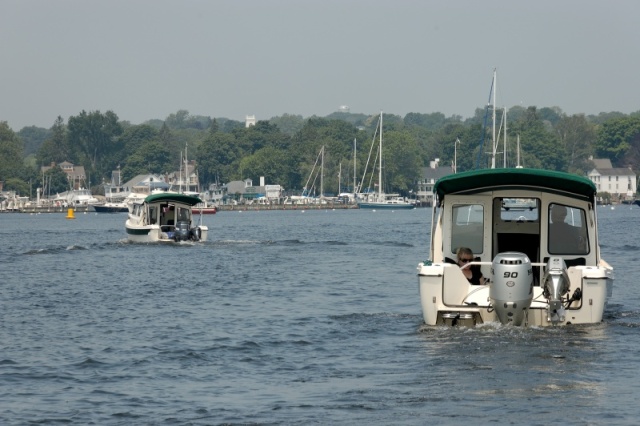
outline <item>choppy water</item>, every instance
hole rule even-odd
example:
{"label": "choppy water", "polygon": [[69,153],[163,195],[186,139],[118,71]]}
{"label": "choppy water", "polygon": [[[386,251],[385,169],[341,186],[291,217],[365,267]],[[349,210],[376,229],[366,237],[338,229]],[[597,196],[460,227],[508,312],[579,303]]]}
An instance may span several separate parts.
{"label": "choppy water", "polygon": [[627,425],[638,423],[640,348],[640,298],[636,283],[640,274],[639,207],[599,208],[602,250],[606,259],[617,269],[613,298],[603,324],[550,329],[505,327],[491,324],[472,329],[423,328],[416,275],[416,263],[427,258],[429,209],[392,212],[333,211],[222,212],[205,218],[211,242],[176,246],[126,244],[123,215],[79,214],[76,220],[65,220],[63,215],[0,214],[0,424],[198,425],[221,424],[524,424]]}

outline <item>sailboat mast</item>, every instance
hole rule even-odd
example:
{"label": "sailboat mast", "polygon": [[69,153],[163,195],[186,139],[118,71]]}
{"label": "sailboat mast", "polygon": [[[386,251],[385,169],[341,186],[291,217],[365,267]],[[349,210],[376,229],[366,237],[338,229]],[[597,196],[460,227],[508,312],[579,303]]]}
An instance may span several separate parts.
{"label": "sailboat mast", "polygon": [[184,165],[185,169],[184,174],[185,172],[184,176],[186,191],[184,192],[188,192],[190,191],[190,187],[188,181],[188,163],[187,150],[188,146],[189,145],[185,144],[185,148]]}
{"label": "sailboat mast", "polygon": [[493,99],[492,104],[493,102],[492,117],[492,152],[491,165],[491,169],[495,169],[496,143],[496,103],[497,81],[497,73],[494,67],[493,84]]}
{"label": "sailboat mast", "polygon": [[503,167],[507,169],[507,111],[506,106],[503,110],[504,124],[503,143],[504,147],[503,152],[504,152],[503,157]]}
{"label": "sailboat mast", "polygon": [[354,138],[353,158],[353,172],[354,170],[353,177],[353,187],[354,197],[357,192],[356,185],[356,138]]}
{"label": "sailboat mast", "polygon": [[380,117],[380,124],[379,147],[379,171],[378,188],[379,200],[383,199],[382,198],[382,140],[383,118],[383,114],[381,110]]}
{"label": "sailboat mast", "polygon": [[324,164],[324,151],[325,147],[323,145],[321,152],[321,171],[320,190],[320,197],[321,199],[324,197],[323,188],[323,184]]}

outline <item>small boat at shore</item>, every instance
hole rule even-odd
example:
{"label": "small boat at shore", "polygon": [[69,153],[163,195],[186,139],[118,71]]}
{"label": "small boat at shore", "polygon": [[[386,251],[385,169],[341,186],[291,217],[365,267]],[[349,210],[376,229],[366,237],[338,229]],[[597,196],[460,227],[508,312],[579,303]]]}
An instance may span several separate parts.
{"label": "small boat at shore", "polygon": [[202,215],[197,225],[193,215],[193,206],[203,201],[198,197],[178,193],[165,192],[148,195],[144,200],[134,202],[125,224],[128,241],[143,243],[164,242],[199,241],[206,241],[208,236],[208,227],[202,224]]}
{"label": "small boat at shore", "polygon": [[379,137],[378,158],[379,162],[378,169],[378,183],[375,185],[378,191],[365,194],[359,194],[357,203],[359,208],[368,209],[415,209],[415,204],[409,202],[398,194],[388,194],[383,192],[382,165],[382,160],[383,138],[382,133],[383,123],[382,125],[383,115],[381,111],[379,122]]}
{"label": "small boat at shore", "polygon": [[[519,168],[515,169],[484,169],[445,176],[435,183],[429,259],[418,264],[418,280],[424,323],[428,325],[456,325],[471,326],[491,322],[520,326],[563,326],[571,324],[591,324],[601,322],[613,287],[613,269],[601,256],[599,244],[595,185],[588,178],[555,171]],[[464,268],[470,268],[473,276],[481,273],[486,282],[474,285],[465,277]],[[474,257],[468,262],[454,260],[460,248],[470,249]],[[528,209],[516,211],[505,208],[512,199],[519,199]]]}
{"label": "small boat at shore", "polygon": [[206,201],[204,201],[194,206],[192,210],[194,214],[216,214],[217,212],[217,206]]}
{"label": "small boat at shore", "polygon": [[119,213],[128,212],[129,210],[128,206],[126,202],[122,201],[123,202],[106,202],[103,204],[99,204],[93,205],[93,209],[98,213]]}

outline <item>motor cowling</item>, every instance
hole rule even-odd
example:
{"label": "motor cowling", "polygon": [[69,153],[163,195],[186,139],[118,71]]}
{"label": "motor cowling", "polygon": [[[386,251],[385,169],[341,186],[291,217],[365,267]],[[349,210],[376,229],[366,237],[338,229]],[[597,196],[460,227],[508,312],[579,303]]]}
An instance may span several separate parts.
{"label": "motor cowling", "polygon": [[178,221],[175,227],[175,231],[174,236],[175,241],[187,241],[190,237],[190,233],[189,222],[187,221]]}
{"label": "motor cowling", "polygon": [[192,228],[190,231],[190,238],[194,241],[198,241],[200,240],[202,235],[202,231],[200,227],[198,226],[199,227]]}
{"label": "motor cowling", "polygon": [[545,273],[543,279],[543,296],[548,300],[547,313],[547,320],[554,325],[558,324],[565,321],[565,309],[563,305],[563,298],[570,290],[570,281],[568,276],[566,263],[562,257],[557,256],[555,257],[550,257],[545,268]]}
{"label": "motor cowling", "polygon": [[526,316],[527,311],[531,304],[533,296],[533,272],[531,262],[526,254],[518,252],[506,252],[497,254],[492,263],[493,281],[490,285],[490,300],[501,323],[505,324],[522,325]]}

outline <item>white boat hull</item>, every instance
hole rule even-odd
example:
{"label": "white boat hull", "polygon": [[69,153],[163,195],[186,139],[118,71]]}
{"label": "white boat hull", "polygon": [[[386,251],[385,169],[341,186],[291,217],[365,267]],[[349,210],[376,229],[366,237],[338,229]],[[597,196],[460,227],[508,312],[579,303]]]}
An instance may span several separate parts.
{"label": "white boat hull", "polygon": [[[138,226],[128,220],[125,225],[128,240],[132,242],[139,243],[176,242],[170,229],[161,229],[161,227],[157,225],[146,225]],[[197,227],[200,229],[201,235],[198,241],[204,242],[207,241],[208,235],[208,226],[201,225]]]}
{"label": "white boat hull", "polygon": [[[486,285],[473,285],[468,282],[457,265],[448,263],[438,263],[430,264],[420,263],[418,267],[418,277],[420,300],[425,325],[455,325],[472,326],[484,323],[500,322],[495,310],[490,304],[490,289],[493,279],[489,277],[490,283]],[[612,269],[605,264],[598,267],[577,266],[568,268],[571,292],[579,288],[582,294],[581,301],[573,302],[566,310],[565,320],[558,325],[598,323],[602,321],[607,301],[612,294],[613,276]],[[526,314],[525,325],[532,326],[548,326],[553,325],[548,319],[548,304],[541,287],[535,286],[533,290],[533,301]]]}
{"label": "white boat hull", "polygon": [[[612,267],[601,257],[598,234],[595,185],[586,178],[560,172],[531,169],[486,169],[445,176],[434,184],[434,201],[431,225],[429,259],[418,264],[418,284],[424,322],[428,325],[474,325],[490,322],[520,326],[555,326],[598,323],[602,321],[607,303],[612,294],[614,276]],[[461,251],[474,254],[471,262],[460,263],[455,260]],[[512,212],[512,199],[530,207],[520,212]],[[468,280],[463,270],[468,268],[473,272]]]}
{"label": "white boat hull", "polygon": [[416,208],[414,204],[406,203],[396,203],[374,202],[362,202],[358,204],[359,208],[366,209],[412,209]]}
{"label": "white boat hull", "polygon": [[131,210],[125,223],[128,241],[139,243],[207,241],[208,237],[208,227],[202,224],[202,216],[198,225],[193,214],[193,206],[202,201],[197,197],[179,193],[166,193],[149,194],[144,200],[134,201],[131,205]]}

